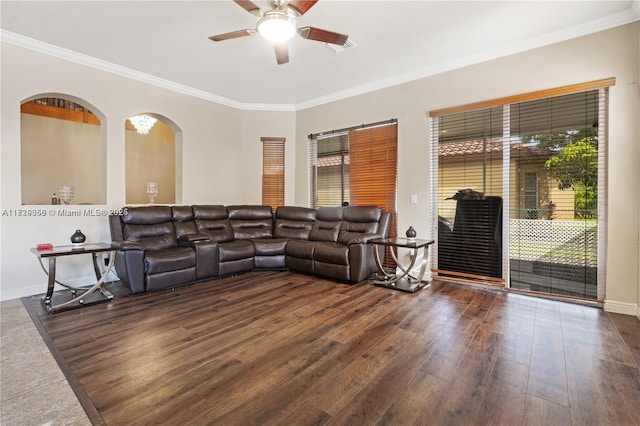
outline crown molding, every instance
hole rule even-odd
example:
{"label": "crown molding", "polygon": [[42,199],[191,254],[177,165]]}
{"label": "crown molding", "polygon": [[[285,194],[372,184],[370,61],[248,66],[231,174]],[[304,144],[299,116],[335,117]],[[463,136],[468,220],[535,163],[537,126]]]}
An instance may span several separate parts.
{"label": "crown molding", "polygon": [[397,75],[393,77],[328,95],[308,100],[295,105],[296,111],[305,109],[394,86],[446,72],[519,53],[541,47],[575,38],[606,30],[640,20],[640,0],[634,0],[629,8],[623,11],[595,20],[522,42],[509,45],[504,47],[483,52],[457,60],[410,72]]}
{"label": "crown molding", "polygon": [[423,69],[401,74],[395,76],[295,104],[274,104],[244,103],[128,68],[5,30],[0,30],[0,40],[4,42],[103,71],[204,100],[242,110],[257,111],[294,112],[337,101],[439,74],[526,51],[563,41],[616,27],[640,20],[640,0],[633,0],[629,8],[617,13],[549,34],[463,58]]}
{"label": "crown molding", "polygon": [[87,55],[8,31],[0,29],[0,41],[37,52],[72,62],[99,70],[172,91],[204,100],[242,110],[281,111],[294,111],[294,105],[243,103],[178,83],[141,72]]}

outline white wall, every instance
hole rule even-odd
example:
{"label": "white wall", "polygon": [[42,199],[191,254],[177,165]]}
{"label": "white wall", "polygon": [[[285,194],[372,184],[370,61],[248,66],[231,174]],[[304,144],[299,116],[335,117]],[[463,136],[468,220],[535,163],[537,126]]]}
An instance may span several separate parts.
{"label": "white wall", "polygon": [[[370,93],[303,110],[297,112],[296,129],[298,140],[303,140],[308,134],[392,118],[398,118],[398,229],[403,230],[412,224],[420,237],[431,235],[427,217],[429,209],[429,152],[428,113],[432,110],[611,77],[616,77],[616,85],[610,89],[608,229],[607,274],[605,309],[630,314],[635,314],[640,296],[639,267],[640,166],[639,119],[639,24],[635,23],[614,29],[453,71]],[[297,156],[295,204],[305,205],[307,198],[307,150],[299,143]],[[409,204],[409,196],[418,193],[418,204]]]}

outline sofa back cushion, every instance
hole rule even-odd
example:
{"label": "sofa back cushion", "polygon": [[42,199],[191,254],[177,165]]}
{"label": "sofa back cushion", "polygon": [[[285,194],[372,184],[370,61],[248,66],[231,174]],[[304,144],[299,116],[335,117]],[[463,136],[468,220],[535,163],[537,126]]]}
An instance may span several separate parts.
{"label": "sofa back cushion", "polygon": [[309,208],[289,206],[282,206],[277,208],[274,226],[274,237],[279,238],[302,239],[308,239],[312,228],[316,219],[316,210]]}
{"label": "sofa back cushion", "polygon": [[172,220],[175,228],[176,236],[178,239],[184,235],[189,235],[196,234],[197,230],[191,206],[171,206],[172,214]]}
{"label": "sofa back cushion", "polygon": [[149,207],[131,207],[127,209],[127,214],[121,217],[123,236],[125,240],[141,243],[146,250],[155,250],[168,248],[177,246],[177,239],[173,223],[171,222],[172,216],[171,208],[164,206],[153,206]]}
{"label": "sofa back cushion", "polygon": [[147,207],[127,207],[127,214],[120,217],[124,225],[125,224],[133,224],[140,225],[147,224],[151,225],[166,222],[170,222],[172,219],[171,207],[167,206],[149,206]]}
{"label": "sofa back cushion", "polygon": [[319,207],[316,214],[316,220],[309,236],[309,240],[318,241],[324,241],[337,242],[339,233],[341,227],[344,207]]}
{"label": "sofa back cushion", "polygon": [[233,232],[228,217],[228,213],[226,207],[219,205],[194,205],[192,208],[196,226],[197,232],[209,236],[210,239],[219,242],[233,241]]}
{"label": "sofa back cushion", "polygon": [[382,210],[376,206],[349,206],[344,208],[343,219],[339,234],[338,241],[345,244],[355,239],[364,234],[376,234],[379,229],[379,224],[382,214]]}
{"label": "sofa back cushion", "polygon": [[227,206],[230,223],[233,231],[233,235],[236,240],[240,240],[264,238],[271,238],[273,235],[273,214],[270,206],[254,206],[246,205],[244,206]]}

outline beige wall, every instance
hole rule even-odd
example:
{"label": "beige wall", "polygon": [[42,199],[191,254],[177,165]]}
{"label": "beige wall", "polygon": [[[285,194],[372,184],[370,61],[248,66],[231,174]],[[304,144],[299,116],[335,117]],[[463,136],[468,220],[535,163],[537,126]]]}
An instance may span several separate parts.
{"label": "beige wall", "polygon": [[58,192],[58,185],[74,185],[74,204],[102,204],[105,198],[103,181],[104,177],[104,163],[101,157],[101,139],[100,126],[30,114],[21,113],[21,196],[22,204],[31,205],[51,205],[52,194]]}
{"label": "beige wall", "polygon": [[[182,203],[260,203],[261,136],[286,137],[285,199],[287,204],[307,205],[307,134],[394,118],[398,118],[398,229],[413,225],[420,236],[430,236],[429,151],[428,111],[436,109],[609,77],[618,79],[610,94],[608,202],[606,308],[619,311],[637,311],[639,297],[640,169],[638,90],[640,49],[638,43],[640,24],[636,23],[545,47],[296,112],[242,111],[153,86],[4,43],[2,47],[1,118],[1,201],[3,209],[18,208],[20,204],[20,187],[15,177],[20,175],[20,101],[38,93],[68,93],[93,104],[106,132],[107,184],[107,208],[125,205],[124,119],[141,111],[149,111],[169,118],[182,129],[182,159],[176,159],[183,166]],[[0,217],[0,298],[5,299],[44,291],[44,277],[29,249],[39,242],[65,243],[74,229],[82,228],[90,240],[110,240],[108,226],[103,218],[55,217],[40,218]],[[91,277],[92,271],[83,264],[72,270],[74,276]],[[417,204],[410,204],[410,194],[417,194]]]}
{"label": "beige wall", "polygon": [[[40,93],[62,93],[86,101],[102,123],[100,130],[106,141],[103,154],[107,165],[105,184],[106,203],[93,206],[50,207],[44,217],[0,216],[0,296],[2,300],[45,292],[46,277],[29,249],[39,243],[68,244],[70,235],[79,227],[86,234],[88,241],[111,241],[106,217],[60,215],[69,211],[84,213],[83,207],[106,208],[119,208],[125,205],[125,119],[141,112],[151,112],[168,118],[181,129],[181,158],[176,158],[176,163],[183,168],[181,189],[183,203],[222,204],[242,203],[243,173],[238,165],[242,164],[242,112],[236,109],[143,83],[3,42],[1,47],[0,176],[0,206],[2,210],[30,208],[21,204],[20,125],[20,103],[25,99]],[[93,273],[90,260],[75,256],[57,263],[60,280],[86,285],[92,279]]]}
{"label": "beige wall", "polygon": [[241,146],[242,160],[235,165],[242,176],[241,186],[242,190],[241,196],[245,203],[258,205],[262,203],[262,146],[261,137],[285,137],[285,204],[293,205],[296,182],[293,178],[295,174],[297,142],[295,136],[295,112],[253,111],[242,111],[242,141]]}
{"label": "beige wall", "polygon": [[[411,82],[307,109],[297,112],[296,136],[301,142],[308,134],[392,118],[398,118],[398,147],[399,151],[398,184],[398,228],[405,229],[412,224],[420,236],[430,236],[429,211],[429,132],[428,113],[432,110],[610,77],[616,77],[616,84],[610,91],[609,151],[607,211],[608,215],[606,269],[606,309],[628,312],[636,310],[639,291],[639,233],[640,197],[640,168],[636,166],[640,161],[638,88],[639,72],[639,23],[625,26]],[[296,204],[305,204],[307,199],[306,149],[298,149],[296,163]],[[418,204],[409,204],[410,194],[418,194]]]}
{"label": "beige wall", "polygon": [[153,202],[159,204],[176,204],[175,190],[176,182],[176,150],[175,135],[172,129],[159,119],[148,134],[139,134],[135,131],[126,130],[125,145],[126,204],[147,204],[150,200],[146,192],[148,181],[156,181],[158,188],[158,193]]}

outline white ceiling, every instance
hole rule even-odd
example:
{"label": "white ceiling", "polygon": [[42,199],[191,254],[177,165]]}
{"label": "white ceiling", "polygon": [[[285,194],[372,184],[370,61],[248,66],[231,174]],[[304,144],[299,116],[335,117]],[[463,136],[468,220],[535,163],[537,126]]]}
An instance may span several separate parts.
{"label": "white ceiling", "polygon": [[[272,47],[259,35],[213,43],[208,36],[240,29],[255,28],[256,18],[230,0],[182,1],[4,1],[0,2],[2,40],[159,85],[244,108],[298,109],[388,86],[606,29],[640,19],[638,1],[353,1],[321,0],[297,21],[299,26],[312,26],[347,34],[357,46],[334,54],[322,43],[295,37],[289,44],[290,63],[277,65]],[[264,10],[268,8],[266,0],[254,0]]]}

